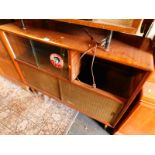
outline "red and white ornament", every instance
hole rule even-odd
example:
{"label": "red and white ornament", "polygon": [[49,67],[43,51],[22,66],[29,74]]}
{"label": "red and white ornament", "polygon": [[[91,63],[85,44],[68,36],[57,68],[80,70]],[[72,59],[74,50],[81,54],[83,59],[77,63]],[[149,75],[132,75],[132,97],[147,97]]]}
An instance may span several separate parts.
{"label": "red and white ornament", "polygon": [[63,58],[58,54],[56,53],[52,53],[50,56],[50,61],[53,66],[60,69],[63,68],[64,64]]}

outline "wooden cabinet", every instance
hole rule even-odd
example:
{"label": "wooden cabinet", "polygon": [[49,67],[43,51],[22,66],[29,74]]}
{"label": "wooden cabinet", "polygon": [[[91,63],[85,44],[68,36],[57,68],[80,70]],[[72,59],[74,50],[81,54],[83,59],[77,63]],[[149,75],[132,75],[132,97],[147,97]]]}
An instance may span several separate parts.
{"label": "wooden cabinet", "polygon": [[119,128],[116,132],[115,134],[155,134],[155,92],[154,73],[152,73],[152,74],[148,80],[144,85],[142,91],[142,95],[140,101],[134,106],[132,110],[124,120],[121,124]]}
{"label": "wooden cabinet", "polygon": [[[20,73],[21,78],[31,87],[55,97],[65,103],[69,106],[76,109],[101,122],[102,122],[111,127],[115,127],[139,92],[143,84],[150,73],[154,68],[152,51],[150,47],[150,40],[136,36],[118,33],[114,33],[110,46],[109,51],[107,51],[103,48],[99,46],[103,38],[107,36],[108,31],[103,29],[99,29],[95,27],[89,27],[79,26],[79,24],[71,24],[67,21],[53,20],[25,20],[25,26],[23,29],[20,22],[17,22],[0,26],[1,34],[3,41],[10,51],[9,53],[13,58]],[[58,56],[54,59],[54,63],[58,63],[63,62],[63,67],[60,68],[53,65],[50,59],[53,54]]]}

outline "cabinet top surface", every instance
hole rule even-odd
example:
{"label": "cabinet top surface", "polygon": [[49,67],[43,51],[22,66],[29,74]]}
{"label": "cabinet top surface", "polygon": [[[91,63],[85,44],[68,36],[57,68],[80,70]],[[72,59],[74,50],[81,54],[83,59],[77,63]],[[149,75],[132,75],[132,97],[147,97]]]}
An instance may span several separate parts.
{"label": "cabinet top surface", "polygon": [[[82,53],[89,49],[90,40],[90,36],[79,26],[69,25],[71,24],[63,25],[59,25],[53,28],[53,27],[46,29],[48,28],[43,28],[35,25],[27,26],[26,30],[22,29],[19,23],[17,22],[15,23],[8,24],[2,25],[0,26],[0,30],[18,35],[23,37],[30,38],[35,40],[62,47],[73,50],[76,50]],[[150,40],[135,36],[128,35],[124,34],[119,34],[118,32],[113,38],[111,42],[109,51],[107,53],[104,49],[100,48],[97,48],[96,53],[96,57],[99,57],[103,59],[122,64],[136,68],[148,71],[150,71],[154,70],[154,66],[152,50],[150,48]],[[99,30],[89,29],[89,30],[91,34],[96,40],[100,41],[104,38],[105,34],[106,33]],[[91,52],[87,54],[93,55],[93,51],[89,51]]]}

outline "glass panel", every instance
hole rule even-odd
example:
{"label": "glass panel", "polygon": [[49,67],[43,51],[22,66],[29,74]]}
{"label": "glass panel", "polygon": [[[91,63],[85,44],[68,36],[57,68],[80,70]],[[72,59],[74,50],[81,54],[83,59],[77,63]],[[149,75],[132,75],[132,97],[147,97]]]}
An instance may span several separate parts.
{"label": "glass panel", "polygon": [[62,76],[65,78],[68,78],[68,50],[60,47],[54,46],[44,43],[29,39],[21,37],[11,34],[8,33],[7,36],[14,51],[17,59],[21,60],[36,66],[39,68],[44,69],[49,72]]}

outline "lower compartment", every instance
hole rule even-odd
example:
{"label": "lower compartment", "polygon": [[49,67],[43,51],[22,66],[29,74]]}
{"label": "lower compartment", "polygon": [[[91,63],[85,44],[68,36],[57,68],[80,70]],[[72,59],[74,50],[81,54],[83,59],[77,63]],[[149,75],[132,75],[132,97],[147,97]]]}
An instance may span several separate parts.
{"label": "lower compartment", "polygon": [[28,84],[29,84],[39,89],[40,90],[42,90],[48,93],[49,94],[58,98],[60,98],[59,87],[58,79],[55,78],[50,76],[51,75],[48,75],[43,72],[31,67],[26,65],[22,63],[20,63],[18,62],[24,77]]}
{"label": "lower compartment", "polygon": [[91,116],[97,120],[102,121],[100,122],[105,122],[108,124],[113,124],[121,109],[123,105],[123,104],[113,100],[107,97],[88,90],[75,85],[76,84],[67,83],[63,81],[60,81],[60,85],[62,97],[63,102],[64,102],[71,105],[73,107],[81,112],[82,112]]}
{"label": "lower compartment", "polygon": [[[69,106],[97,120],[112,127],[123,106],[124,101],[115,96],[105,92],[106,93],[101,93],[94,91],[96,90],[87,89],[87,85],[82,83],[78,81],[72,83],[62,80],[58,79],[39,70],[38,69],[18,61],[20,67],[24,77],[28,84],[33,87],[37,88],[41,91],[46,92],[50,95],[60,99],[61,97],[62,102],[63,102]],[[83,87],[78,86],[83,84]]]}

